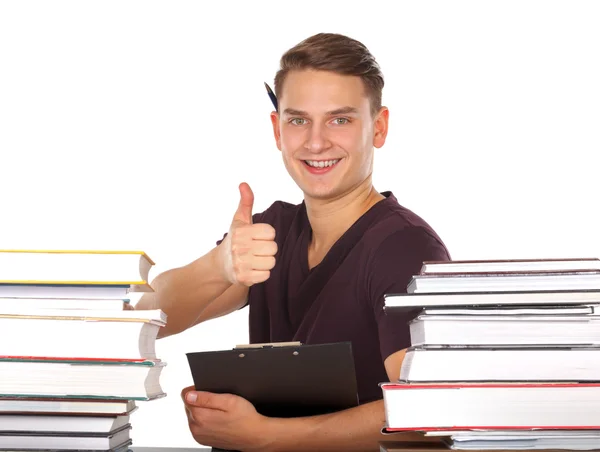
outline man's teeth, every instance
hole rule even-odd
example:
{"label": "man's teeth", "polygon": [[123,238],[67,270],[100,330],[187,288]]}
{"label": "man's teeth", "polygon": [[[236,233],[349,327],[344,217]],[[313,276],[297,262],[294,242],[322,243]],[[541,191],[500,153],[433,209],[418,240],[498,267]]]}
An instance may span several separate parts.
{"label": "man's teeth", "polygon": [[334,159],[336,160],[322,161],[317,161],[307,160],[305,161],[309,166],[317,168],[329,167],[337,163],[340,159]]}

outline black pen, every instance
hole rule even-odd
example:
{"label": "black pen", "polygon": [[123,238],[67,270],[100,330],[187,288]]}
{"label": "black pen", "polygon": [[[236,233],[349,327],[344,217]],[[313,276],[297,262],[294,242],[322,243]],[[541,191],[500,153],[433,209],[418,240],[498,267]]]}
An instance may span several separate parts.
{"label": "black pen", "polygon": [[277,110],[278,112],[278,103],[277,99],[275,95],[269,86],[265,81],[264,83],[265,87],[270,98],[274,106],[276,112]]}

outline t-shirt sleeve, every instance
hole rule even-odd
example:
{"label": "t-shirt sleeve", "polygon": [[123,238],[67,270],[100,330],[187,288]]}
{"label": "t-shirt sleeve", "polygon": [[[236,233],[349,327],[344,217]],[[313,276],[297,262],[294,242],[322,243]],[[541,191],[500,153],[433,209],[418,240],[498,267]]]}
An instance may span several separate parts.
{"label": "t-shirt sleeve", "polygon": [[374,313],[379,335],[381,356],[383,360],[395,352],[409,347],[411,343],[408,321],[411,320],[410,314],[398,314],[384,311],[384,295],[392,293],[406,293],[407,286],[413,276],[418,274],[424,261],[433,260],[450,260],[450,256],[444,244],[423,227],[412,227],[392,234],[383,241],[373,255],[368,270],[368,294]]}

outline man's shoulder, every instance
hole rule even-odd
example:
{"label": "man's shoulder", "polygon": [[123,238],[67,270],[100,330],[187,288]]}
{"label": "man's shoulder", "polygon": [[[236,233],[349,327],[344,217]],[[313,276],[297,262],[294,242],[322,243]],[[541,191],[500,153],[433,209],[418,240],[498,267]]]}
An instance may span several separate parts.
{"label": "man's shoulder", "polygon": [[446,248],[445,244],[434,228],[421,216],[410,209],[400,204],[392,192],[384,192],[386,199],[382,200],[376,221],[372,223],[370,227],[365,234],[364,239],[371,242],[371,248],[377,248],[383,244],[389,245],[392,242],[398,245],[422,243],[431,243]]}
{"label": "man's shoulder", "polygon": [[440,237],[430,224],[423,218],[411,210],[403,206],[389,193],[386,199],[381,201],[375,216],[374,221],[370,222],[368,229],[362,237],[361,276],[365,282],[365,286],[368,299],[374,304],[381,306],[382,298],[386,293],[396,293],[405,292],[407,286],[413,276],[418,274],[424,261],[446,261],[451,260],[449,251]]}

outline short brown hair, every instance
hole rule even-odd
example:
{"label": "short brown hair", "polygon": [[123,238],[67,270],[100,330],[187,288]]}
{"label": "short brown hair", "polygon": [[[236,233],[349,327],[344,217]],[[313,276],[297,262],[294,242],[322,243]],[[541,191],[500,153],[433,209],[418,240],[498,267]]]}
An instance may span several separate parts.
{"label": "short brown hair", "polygon": [[382,105],[382,91],[384,84],[383,74],[377,62],[365,45],[356,40],[340,34],[328,33],[319,33],[302,41],[285,53],[280,59],[280,68],[276,74],[274,83],[275,95],[280,98],[284,81],[289,71],[309,69],[330,71],[343,75],[350,75],[359,76],[362,80],[367,94],[371,102],[371,111],[373,115],[377,114]]}

